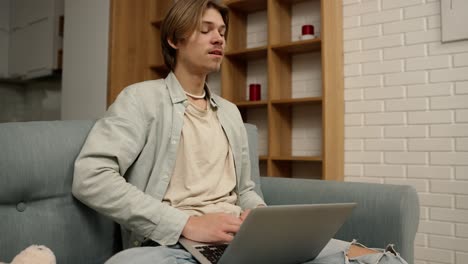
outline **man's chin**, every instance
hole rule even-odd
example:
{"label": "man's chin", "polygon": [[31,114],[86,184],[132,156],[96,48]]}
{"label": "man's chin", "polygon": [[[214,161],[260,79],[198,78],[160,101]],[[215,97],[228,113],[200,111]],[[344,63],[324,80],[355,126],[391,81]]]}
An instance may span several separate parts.
{"label": "man's chin", "polygon": [[215,65],[217,66],[212,66],[207,68],[208,73],[220,72],[218,71],[220,71],[221,65]]}

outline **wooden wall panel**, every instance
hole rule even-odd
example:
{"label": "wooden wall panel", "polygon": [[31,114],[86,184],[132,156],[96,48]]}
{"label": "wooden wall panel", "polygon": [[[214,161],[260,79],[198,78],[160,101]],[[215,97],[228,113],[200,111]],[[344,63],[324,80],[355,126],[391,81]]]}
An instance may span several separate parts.
{"label": "wooden wall panel", "polygon": [[151,78],[151,74],[149,64],[150,45],[152,44],[149,37],[153,30],[150,21],[150,0],[111,0],[111,6],[109,51],[108,88],[107,105],[110,106],[120,92],[127,86],[134,83],[143,81]]}

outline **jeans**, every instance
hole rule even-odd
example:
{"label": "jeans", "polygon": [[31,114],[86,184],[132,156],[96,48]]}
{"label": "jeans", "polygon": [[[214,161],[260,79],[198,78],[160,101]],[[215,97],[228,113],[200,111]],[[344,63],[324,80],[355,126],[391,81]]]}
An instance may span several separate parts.
{"label": "jeans", "polygon": [[354,258],[349,258],[346,256],[349,249],[351,245],[357,245],[362,247],[366,247],[353,240],[352,242],[347,242],[339,240],[332,239],[322,251],[317,258],[309,262],[306,262],[306,264],[408,264],[394,249],[393,245],[388,245],[385,249],[381,249],[371,248],[374,250],[378,251],[378,253],[365,255]]}
{"label": "jeans", "polygon": [[140,247],[131,248],[120,252],[115,255],[105,262],[105,264],[126,264],[130,263],[135,264],[179,264],[198,263],[192,256],[190,253],[185,250],[178,244],[172,246]]}
{"label": "jeans", "polygon": [[[392,244],[383,249],[374,249],[380,253],[366,255],[354,258],[348,258],[346,255],[349,249],[352,244],[362,246],[354,240],[352,242],[348,242],[332,239],[315,259],[304,264],[408,264],[394,249]],[[155,247],[143,247],[127,249],[118,253],[108,260],[105,264],[124,264],[128,263],[137,264],[182,264],[197,263],[197,261],[185,250],[178,244],[170,247],[161,246]]]}

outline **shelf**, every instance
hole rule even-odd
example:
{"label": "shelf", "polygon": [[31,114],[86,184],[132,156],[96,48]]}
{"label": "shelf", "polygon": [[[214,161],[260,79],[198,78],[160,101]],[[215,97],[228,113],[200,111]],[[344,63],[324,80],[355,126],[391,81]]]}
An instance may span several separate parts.
{"label": "shelf", "polygon": [[237,102],[236,105],[237,107],[242,108],[257,108],[267,106],[268,102],[266,100],[263,100],[259,101],[247,101]]}
{"label": "shelf", "polygon": [[292,42],[284,44],[280,44],[272,45],[271,48],[275,51],[281,52],[282,53],[293,54],[297,54],[310,52],[319,51],[321,50],[321,38],[315,38],[317,39],[298,41]]}
{"label": "shelf", "polygon": [[259,157],[259,161],[267,161],[268,160],[268,156],[264,155],[260,155]]}
{"label": "shelf", "polygon": [[224,3],[226,5],[231,9],[235,11],[238,11],[246,13],[250,13],[267,9],[267,0],[225,0]]}
{"label": "shelf", "polygon": [[274,161],[303,161],[310,162],[308,161],[316,162],[320,162],[322,161],[322,157],[320,156],[273,156],[270,158]]}
{"label": "shelf", "polygon": [[290,4],[294,4],[302,2],[311,1],[320,1],[318,0],[279,0],[279,2],[284,3]]}
{"label": "shelf", "polygon": [[322,97],[308,97],[306,98],[299,98],[283,99],[271,100],[271,103],[274,105],[295,105],[317,103],[321,103],[322,101]]}
{"label": "shelf", "polygon": [[263,47],[258,47],[245,49],[241,50],[233,51],[226,52],[226,57],[233,58],[233,59],[248,60],[266,58],[267,56],[267,47],[265,46],[261,46]]}

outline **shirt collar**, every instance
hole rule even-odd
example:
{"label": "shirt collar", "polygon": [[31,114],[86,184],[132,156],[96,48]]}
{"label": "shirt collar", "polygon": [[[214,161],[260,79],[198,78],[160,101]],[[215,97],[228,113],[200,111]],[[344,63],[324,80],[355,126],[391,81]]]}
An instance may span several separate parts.
{"label": "shirt collar", "polygon": [[[173,104],[179,103],[183,103],[186,106],[188,103],[188,99],[183,89],[174,73],[171,71],[167,76],[165,79],[166,85],[168,89],[171,100]],[[204,88],[206,92],[208,100],[213,108],[215,109],[219,106],[216,102],[216,97],[211,91],[206,83]]]}

